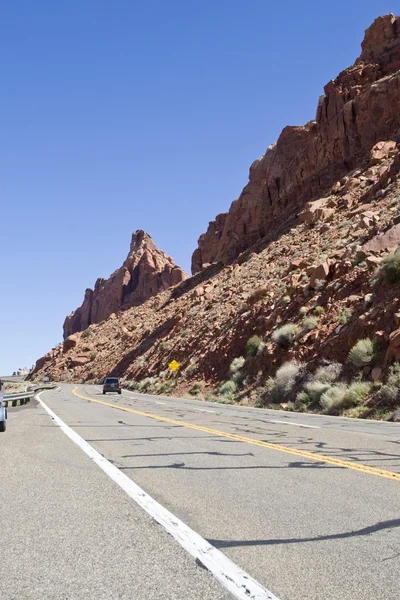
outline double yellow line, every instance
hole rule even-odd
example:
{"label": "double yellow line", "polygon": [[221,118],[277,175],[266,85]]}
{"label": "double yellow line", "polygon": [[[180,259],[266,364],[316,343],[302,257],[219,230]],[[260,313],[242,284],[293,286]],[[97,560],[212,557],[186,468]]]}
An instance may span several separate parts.
{"label": "double yellow line", "polygon": [[166,417],[144,412],[121,406],[92,398],[78,393],[76,386],[72,392],[74,396],[92,402],[144,417],[167,423],[184,427],[198,431],[221,437],[293,455],[307,459],[341,468],[346,468],[366,474],[377,476],[400,482],[400,473],[393,472],[353,462],[330,457],[320,454],[288,447],[273,443],[262,441],[233,434],[173,419]]}

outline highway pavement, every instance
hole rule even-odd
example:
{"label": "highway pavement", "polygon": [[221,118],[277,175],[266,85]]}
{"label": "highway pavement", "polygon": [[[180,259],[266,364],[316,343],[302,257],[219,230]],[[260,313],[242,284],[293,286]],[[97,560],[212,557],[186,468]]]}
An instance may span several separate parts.
{"label": "highway pavement", "polygon": [[[61,384],[58,389],[40,393],[40,398],[51,411],[103,457],[176,517],[258,582],[280,600],[399,600],[400,590],[400,425],[227,406],[197,401],[140,395],[130,392],[103,395],[99,386]],[[7,433],[0,436],[2,466],[1,515],[2,562],[0,598],[97,598],[152,598],[207,599],[235,597],[126,493],[65,434],[37,400],[28,407],[10,411]]]}

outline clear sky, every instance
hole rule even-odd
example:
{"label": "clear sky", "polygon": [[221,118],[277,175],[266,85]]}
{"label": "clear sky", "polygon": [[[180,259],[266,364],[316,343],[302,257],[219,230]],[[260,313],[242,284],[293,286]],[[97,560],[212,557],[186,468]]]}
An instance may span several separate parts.
{"label": "clear sky", "polygon": [[62,339],[63,318],[82,303],[85,288],[93,286],[97,277],[107,277],[125,260],[132,231],[140,228],[149,232],[157,245],[187,271],[199,236],[218,213],[226,211],[247,182],[249,166],[278,136],[285,124],[301,124],[313,118],[323,86],[358,57],[364,31],[378,15],[396,11],[396,2],[369,0],[306,1],[234,0],[73,0],[64,3],[51,0],[4,0],[0,23],[1,132],[0,323],[0,374],[6,374],[21,366],[29,366]]}

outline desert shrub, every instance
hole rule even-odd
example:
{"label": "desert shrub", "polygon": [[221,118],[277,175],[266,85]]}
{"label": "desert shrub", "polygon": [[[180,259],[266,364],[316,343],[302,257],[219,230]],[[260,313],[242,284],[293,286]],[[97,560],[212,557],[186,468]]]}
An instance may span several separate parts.
{"label": "desert shrub", "polygon": [[296,397],[296,405],[300,404],[301,405],[305,405],[309,403],[310,401],[310,396],[303,390],[298,393]]}
{"label": "desert shrub", "polygon": [[123,383],[123,387],[129,390],[133,390],[131,391],[138,389],[138,382],[137,382],[133,380],[125,380]]}
{"label": "desert shrub", "polygon": [[364,418],[367,414],[371,412],[371,410],[368,406],[362,405],[358,406],[356,406],[348,409],[345,413],[345,417],[346,416],[350,418]]}
{"label": "desert shrub", "polygon": [[343,406],[347,407],[351,407],[360,403],[367,397],[371,390],[371,383],[362,381],[353,381],[349,386],[345,393],[343,401]]}
{"label": "desert shrub", "polygon": [[347,390],[347,386],[343,383],[339,383],[329,387],[322,395],[320,401],[320,405],[324,412],[329,413],[334,412],[341,409],[343,404],[345,394]]}
{"label": "desert shrub", "polygon": [[258,288],[249,296],[247,300],[247,304],[252,305],[253,305],[260,301],[269,294],[267,288],[261,287],[259,288]]}
{"label": "desert shrub", "polygon": [[350,319],[352,315],[352,310],[348,309],[345,308],[340,311],[338,316],[338,320],[340,324],[345,325]]}
{"label": "desert shrub", "polygon": [[293,341],[295,337],[299,332],[299,328],[294,324],[289,323],[277,329],[273,332],[272,336],[272,340],[278,345],[283,348],[288,348]]}
{"label": "desert shrub", "polygon": [[391,285],[395,284],[400,282],[400,246],[394,253],[384,258],[382,262],[380,267],[379,272],[380,279]]}
{"label": "desert shrub", "polygon": [[314,313],[318,316],[320,316],[324,314],[325,312],[325,308],[319,305],[314,308]]}
{"label": "desert shrub", "polygon": [[253,335],[248,341],[246,345],[246,355],[249,356],[255,356],[258,352],[261,347],[262,349],[263,342],[262,338],[256,335]]}
{"label": "desert shrub", "polygon": [[191,375],[196,371],[197,367],[197,366],[195,362],[193,362],[189,364],[185,371],[186,374],[190,376]]}
{"label": "desert shrub", "polygon": [[187,336],[190,332],[190,331],[186,329],[185,331],[184,329],[181,333],[181,336],[180,336],[182,339],[186,337],[187,337]]}
{"label": "desert shrub", "polygon": [[386,381],[382,386],[379,391],[379,397],[385,404],[390,405],[395,405],[400,403],[400,363],[395,363],[389,367],[388,374]]}
{"label": "desert shrub", "polygon": [[145,378],[139,382],[138,387],[138,391],[143,392],[149,391],[155,384],[156,382],[156,378],[154,377],[147,377]]}
{"label": "desert shrub", "polygon": [[194,395],[199,394],[202,390],[203,386],[203,382],[199,381],[194,383],[189,393]]}
{"label": "desert shrub", "polygon": [[86,338],[90,337],[93,333],[93,331],[91,329],[87,328],[82,332],[81,337],[85,339]]}
{"label": "desert shrub", "polygon": [[231,394],[226,394],[218,396],[215,398],[216,402],[224,404],[230,404],[234,401],[234,397],[233,394],[229,393]]}
{"label": "desert shrub", "polygon": [[218,392],[223,396],[230,394],[234,394],[235,390],[236,391],[237,387],[236,383],[233,381],[227,381],[221,383],[218,388]]}
{"label": "desert shrub", "polygon": [[314,402],[318,402],[324,393],[331,387],[331,383],[315,380],[311,380],[305,384],[305,391],[310,399],[310,400]]}
{"label": "desert shrub", "polygon": [[368,337],[357,342],[349,352],[348,360],[354,367],[358,368],[362,368],[370,364],[374,357],[374,348],[373,343]]}
{"label": "desert shrub", "polygon": [[300,308],[299,313],[300,315],[305,316],[308,312],[308,308],[304,306]]}
{"label": "desert shrub", "polygon": [[97,355],[97,353],[96,352],[92,352],[90,355],[90,357],[91,361],[95,360],[95,359]]}
{"label": "desert shrub", "polygon": [[291,397],[295,391],[298,385],[304,377],[305,373],[305,365],[296,361],[288,361],[281,366],[277,371],[274,378],[269,378],[266,385],[267,389],[270,393],[272,401],[280,402]]}
{"label": "desert shrub", "polygon": [[324,280],[315,280],[314,285],[314,289],[318,291],[320,291],[325,287],[327,282]]}
{"label": "desert shrub", "polygon": [[311,378],[315,381],[323,382],[332,383],[338,380],[343,370],[343,366],[337,362],[333,361],[325,364],[317,368],[317,369]]}
{"label": "desert shrub", "polygon": [[310,315],[311,316],[308,316],[304,319],[302,324],[303,330],[307,331],[311,331],[312,330],[317,326],[318,322],[318,318],[319,317]]}
{"label": "desert shrub", "polygon": [[282,299],[285,304],[289,304],[291,300],[290,296],[289,295],[285,295]]}
{"label": "desert shrub", "polygon": [[174,381],[172,380],[167,380],[163,382],[162,382],[158,389],[158,393],[162,394],[166,394],[170,393],[173,389],[175,385]]}
{"label": "desert shrub", "polygon": [[160,343],[159,347],[161,351],[164,351],[170,349],[170,342],[166,341],[164,341]]}
{"label": "desert shrub", "polygon": [[234,359],[233,359],[231,363],[229,368],[229,372],[233,375],[239,371],[241,370],[244,365],[245,361],[245,357],[238,357]]}

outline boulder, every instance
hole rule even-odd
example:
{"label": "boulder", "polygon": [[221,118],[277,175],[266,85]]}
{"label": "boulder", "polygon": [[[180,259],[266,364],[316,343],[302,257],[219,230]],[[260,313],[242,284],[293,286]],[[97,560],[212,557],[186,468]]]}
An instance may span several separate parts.
{"label": "boulder", "polygon": [[311,272],[310,275],[310,286],[313,287],[316,285],[316,281],[321,280],[326,280],[329,274],[330,268],[328,261],[324,261],[317,266],[313,267]]}
{"label": "boulder", "polygon": [[78,357],[71,358],[69,361],[69,366],[73,368],[86,365],[87,364],[91,361],[90,357],[84,356],[76,356]]}
{"label": "boulder", "polygon": [[397,152],[397,145],[395,141],[381,141],[374,145],[370,153],[370,161],[372,165],[378,164],[378,163],[387,158],[393,154]]}
{"label": "boulder", "polygon": [[362,251],[367,255],[371,253],[378,254],[382,252],[396,249],[400,244],[400,223],[392,227],[382,234],[378,234],[371,239],[362,246]]}
{"label": "boulder", "polygon": [[77,345],[79,339],[79,335],[77,334],[72,334],[65,339],[63,343],[63,352],[66,353]]}

